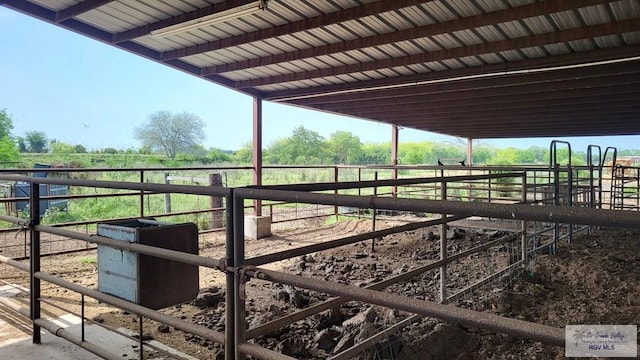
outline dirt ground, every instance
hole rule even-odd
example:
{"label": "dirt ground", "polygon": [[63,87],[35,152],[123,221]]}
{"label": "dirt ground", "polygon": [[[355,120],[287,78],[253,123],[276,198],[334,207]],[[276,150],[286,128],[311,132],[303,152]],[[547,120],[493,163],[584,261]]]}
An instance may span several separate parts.
{"label": "dirt ground", "polygon": [[[456,302],[460,306],[558,327],[570,324],[640,324],[640,231],[601,229],[589,234],[576,235],[572,244],[561,244],[555,256],[538,254],[529,270],[515,277],[494,282],[478,291],[461,296]],[[391,333],[373,349],[355,357],[361,359],[563,359],[565,349],[523,340],[509,336],[424,318]],[[266,267],[337,282],[364,286],[430,262],[438,258],[437,226],[389,236],[377,241],[375,252],[368,241],[272,264]],[[322,313],[256,339],[257,343],[299,358],[324,358],[410,316],[403,313],[348,301],[334,311]],[[271,238],[246,243],[247,258],[372,230],[369,220],[348,220],[326,225],[322,219],[279,229]],[[327,299],[328,295],[252,280],[247,285],[247,321],[253,328],[278,317]],[[200,273],[201,291],[210,295],[208,304],[185,304],[164,309],[164,313],[220,331],[224,328],[224,285],[222,272],[203,268]],[[451,264],[448,270],[450,294],[506,264],[515,249],[505,246]],[[200,359],[220,359],[222,352],[219,346],[200,338],[146,319],[143,323],[145,335]],[[95,251],[43,258],[43,270],[97,290],[97,268]],[[464,236],[452,238],[447,249],[451,253],[459,252],[505,234],[501,229],[517,229],[518,224],[492,221],[466,221],[451,225],[451,229],[463,229]],[[138,332],[138,317],[88,298],[85,311],[87,317],[115,328],[125,327]],[[438,301],[438,271],[430,271],[412,280],[389,287],[387,291],[421,299]],[[50,284],[43,284],[43,297],[79,314],[79,295]],[[224,256],[224,235],[214,233],[201,238],[201,255],[217,258]],[[28,287],[28,277],[2,264],[0,274],[3,281]],[[378,229],[419,219],[398,217],[378,221]],[[60,310],[44,305],[49,316],[60,314]],[[26,303],[28,295],[24,294],[17,300]]]}

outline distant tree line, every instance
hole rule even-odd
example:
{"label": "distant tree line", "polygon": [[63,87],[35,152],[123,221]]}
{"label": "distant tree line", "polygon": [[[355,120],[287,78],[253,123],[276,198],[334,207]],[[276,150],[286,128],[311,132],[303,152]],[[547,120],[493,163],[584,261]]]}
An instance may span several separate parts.
{"label": "distant tree line", "polygon": [[[167,111],[162,111],[151,114],[146,122],[135,128],[133,136],[141,142],[141,148],[119,149],[111,147],[89,150],[80,144],[71,144],[48,138],[44,131],[26,131],[23,136],[12,136],[13,121],[5,110],[0,110],[0,161],[6,162],[17,161],[22,153],[83,154],[82,153],[163,155],[172,160],[208,164],[248,164],[252,162],[252,143],[248,142],[236,151],[203,147],[205,122],[195,115],[186,112],[173,114]],[[337,131],[325,138],[315,131],[299,126],[293,130],[290,136],[277,139],[263,148],[263,160],[265,164],[294,165],[387,165],[391,163],[391,142],[377,143],[363,143],[357,135],[347,131]],[[440,161],[446,165],[456,165],[463,160],[467,162],[464,144],[429,141],[416,142],[400,142],[398,149],[398,165],[435,165]],[[473,164],[481,165],[549,164],[549,147],[532,146],[526,149],[510,148],[498,148],[484,144],[473,144]],[[574,165],[585,165],[586,153],[574,151],[572,161]],[[558,149],[558,161],[563,164],[568,162],[567,149]],[[625,149],[618,152],[620,156],[640,155],[640,149]]]}

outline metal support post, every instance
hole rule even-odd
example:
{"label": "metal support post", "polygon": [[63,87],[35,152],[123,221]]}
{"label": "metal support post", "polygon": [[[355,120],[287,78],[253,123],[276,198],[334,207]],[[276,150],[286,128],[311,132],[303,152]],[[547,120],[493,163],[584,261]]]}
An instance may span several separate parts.
{"label": "metal support post", "polygon": [[[225,360],[235,360],[236,345],[234,341],[235,337],[235,320],[234,315],[235,311],[234,288],[234,273],[226,269],[225,274],[226,281],[225,304]],[[234,215],[234,190],[230,188],[230,194],[226,200],[226,265],[234,267],[234,234],[235,228]]]}
{"label": "metal support post", "polygon": [[[233,295],[234,301],[234,318],[235,334],[234,338],[235,356],[235,360],[244,360],[246,356],[238,351],[238,345],[246,342],[246,315],[245,302],[246,296],[244,275],[236,270],[233,275],[234,283]],[[244,260],[244,210],[243,208],[244,198],[234,193],[233,196],[234,246],[233,251],[233,266],[237,269],[243,266]]]}
{"label": "metal support post", "polygon": [[[253,100],[253,170],[253,184],[260,187],[262,184],[262,173],[263,169],[262,154],[262,119],[262,99],[259,97],[254,97]],[[257,217],[262,215],[262,201],[257,199],[254,202],[254,213]]]}
{"label": "metal support post", "polygon": [[[339,181],[339,169],[336,165],[334,168],[334,183],[336,183],[336,185]],[[339,207],[340,206],[336,205],[334,207],[334,213],[336,221],[338,221],[339,217]],[[338,190],[337,187],[334,191],[334,194],[338,194]]]}
{"label": "metal support post", "polygon": [[[560,175],[559,164],[555,163],[553,166],[554,191],[553,195],[554,203],[556,207],[560,205]],[[560,237],[560,224],[556,221],[554,224],[553,245],[549,248],[552,255],[556,255],[558,240]]]}
{"label": "metal support post", "polygon": [[31,238],[30,249],[30,301],[31,319],[33,323],[33,330],[32,339],[34,344],[39,344],[41,341],[41,331],[40,326],[36,325],[35,320],[40,319],[41,315],[41,306],[40,302],[41,292],[41,280],[35,277],[35,273],[39,272],[41,264],[40,253],[40,231],[36,228],[40,223],[40,185],[32,181],[30,184],[30,234]]}
{"label": "metal support post", "polygon": [[[140,217],[144,217],[144,191],[142,190],[140,190],[140,196],[139,194],[140,200],[140,204],[139,202],[140,210]],[[140,184],[143,184],[144,182],[144,170],[141,170],[140,173]]]}
{"label": "metal support post", "polygon": [[[392,169],[392,179],[395,180],[398,178],[398,168],[397,170],[398,162],[398,147],[399,129],[397,125],[392,125],[391,155]],[[393,185],[392,188],[392,197],[397,197],[397,186]]]}
{"label": "metal support post", "polygon": [[[521,227],[522,232],[521,243],[521,258],[524,269],[528,265],[527,256],[527,228],[528,224],[526,220],[522,220]],[[522,195],[521,200],[522,204],[527,204],[527,173],[525,172],[522,177]]]}
{"label": "metal support post", "polygon": [[[376,227],[377,209],[378,208],[374,207],[372,209],[372,232],[376,232]],[[373,192],[373,196],[377,198],[377,185],[374,185]],[[375,238],[372,238],[372,251],[374,251],[375,247]],[[378,172],[374,172],[374,181],[377,182],[378,178]]]}
{"label": "metal support post", "polygon": [[[447,286],[446,282],[447,272],[447,264],[443,263],[440,267],[440,303],[446,303],[447,299]],[[447,258],[447,230],[448,226],[446,222],[441,223],[440,238],[440,260],[444,262]],[[443,181],[441,184],[441,200],[446,202],[447,196],[447,183]],[[447,215],[443,213],[441,216],[442,219],[446,219]]]}
{"label": "metal support post", "polygon": [[[574,195],[573,184],[573,169],[570,163],[567,166],[567,207],[573,207],[573,199]],[[571,243],[573,236],[573,229],[574,227],[572,223],[567,224],[568,236],[568,243]]]}

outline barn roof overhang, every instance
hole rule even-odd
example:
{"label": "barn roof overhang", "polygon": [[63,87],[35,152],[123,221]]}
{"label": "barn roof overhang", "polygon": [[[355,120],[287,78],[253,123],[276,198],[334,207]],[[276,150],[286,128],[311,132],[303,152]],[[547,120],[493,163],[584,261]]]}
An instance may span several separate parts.
{"label": "barn roof overhang", "polygon": [[[370,0],[269,0],[263,10],[257,9],[259,1],[250,0],[0,0],[2,5],[249,95],[272,101],[406,127],[471,138],[640,134],[640,0],[443,0],[431,1],[409,0],[380,1]],[[239,8],[256,6],[254,13],[240,15]],[[225,14],[224,20],[191,24],[220,15]]]}

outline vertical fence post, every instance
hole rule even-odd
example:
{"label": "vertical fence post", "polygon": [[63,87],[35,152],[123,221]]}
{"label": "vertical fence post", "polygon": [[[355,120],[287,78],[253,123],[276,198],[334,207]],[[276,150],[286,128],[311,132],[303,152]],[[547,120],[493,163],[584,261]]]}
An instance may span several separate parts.
{"label": "vertical fence post", "polygon": [[[553,196],[554,202],[554,206],[560,206],[560,175],[559,164],[555,162],[553,169],[554,188]],[[558,222],[554,222],[554,227],[553,244],[550,248],[552,256],[556,254],[556,249],[557,245],[560,235],[560,225]]]}
{"label": "vertical fence post", "polygon": [[[523,268],[526,268],[527,264],[527,228],[528,224],[526,220],[522,220],[521,228],[522,232],[521,245],[521,257],[523,264]],[[527,174],[526,169],[522,177],[522,196],[521,200],[522,204],[527,204]]]}
{"label": "vertical fence post", "polygon": [[[573,180],[573,168],[571,164],[567,164],[567,206],[572,208],[573,204],[574,193]],[[572,223],[567,224],[568,234],[568,243],[571,243],[573,238],[573,229],[574,227]]]}
{"label": "vertical fence post", "polygon": [[[374,208],[372,208],[372,232],[377,230],[376,229],[376,224],[377,210],[374,206]],[[374,174],[374,181],[373,196],[377,198],[377,184],[378,178],[378,174],[377,170]]]}
{"label": "vertical fence post", "polygon": [[[210,225],[211,229],[218,229],[223,227],[222,214],[222,210],[212,210],[210,217]],[[209,174],[209,186],[214,187],[218,187],[222,186],[222,180],[220,174]],[[210,209],[218,209],[222,207],[222,197],[213,195],[210,198]]]}
{"label": "vertical fence post", "polygon": [[40,232],[36,228],[40,223],[40,185],[31,181],[30,186],[30,234],[31,238],[30,249],[30,309],[31,319],[33,323],[33,329],[32,340],[35,345],[41,343],[41,333],[40,326],[36,325],[34,321],[41,317],[41,306],[40,302],[41,292],[41,281],[34,274],[40,271]]}
{"label": "vertical fence post", "polygon": [[[234,273],[225,269],[226,288],[225,295],[225,360],[235,360],[235,319],[234,315],[235,311],[234,286]],[[226,265],[234,267],[234,235],[235,228],[234,215],[234,190],[230,188],[230,192],[226,200],[226,218],[227,222],[226,231]]]}
{"label": "vertical fence post", "polygon": [[[362,168],[360,167],[358,167],[358,182],[361,182],[362,180]],[[360,219],[362,209],[358,208],[358,218]],[[361,196],[361,189],[362,188],[358,187],[358,196]]]}
{"label": "vertical fence post", "polygon": [[[140,196],[139,194],[140,200],[140,217],[144,217],[144,191],[142,190],[140,190]],[[140,184],[143,184],[144,182],[144,170],[140,170]]]}
{"label": "vertical fence post", "polygon": [[[337,184],[339,181],[339,168],[336,166],[334,166],[334,182],[337,186]],[[339,218],[339,209],[338,205],[335,205],[334,208],[334,213],[336,220],[337,222]],[[338,192],[337,187],[334,191],[334,194],[338,194]]]}
{"label": "vertical fence post", "polygon": [[[446,281],[447,273],[447,264],[443,264],[440,268],[440,303],[447,303],[447,286]],[[443,261],[447,259],[447,229],[448,227],[446,222],[441,223],[440,236],[440,260]],[[447,183],[443,180],[441,183],[441,201],[447,201]],[[444,220],[447,216],[447,214],[441,214],[441,216]]]}
{"label": "vertical fence post", "polygon": [[[244,280],[240,271],[235,271],[233,275],[234,283],[233,295],[234,301],[234,325],[235,329],[234,344],[236,360],[244,360],[245,356],[239,352],[237,346],[246,341],[245,335],[246,327],[246,315],[245,302],[246,296]],[[242,267],[244,260],[244,198],[233,193],[233,223],[234,242],[233,249],[233,265],[236,269]]]}
{"label": "vertical fence post", "polygon": [[[167,214],[171,213],[171,194],[169,193],[165,193],[164,196],[164,202],[165,214]],[[170,182],[169,177],[169,173],[164,173],[164,183],[168,185]]]}

